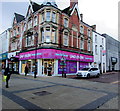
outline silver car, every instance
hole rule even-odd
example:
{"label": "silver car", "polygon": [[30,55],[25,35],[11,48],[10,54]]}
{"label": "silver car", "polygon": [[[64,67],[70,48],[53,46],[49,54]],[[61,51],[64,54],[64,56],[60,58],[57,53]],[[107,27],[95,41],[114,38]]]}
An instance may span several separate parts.
{"label": "silver car", "polygon": [[88,78],[93,76],[98,77],[100,76],[100,70],[97,68],[84,68],[81,70],[77,71],[77,74],[76,72],[77,77],[87,77]]}

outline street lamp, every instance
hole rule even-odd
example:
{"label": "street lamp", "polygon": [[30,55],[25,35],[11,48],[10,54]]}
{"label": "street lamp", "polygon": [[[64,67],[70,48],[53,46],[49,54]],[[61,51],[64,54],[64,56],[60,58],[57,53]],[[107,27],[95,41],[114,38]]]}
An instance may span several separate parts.
{"label": "street lamp", "polygon": [[38,35],[37,31],[34,35],[35,41],[35,67],[34,78],[36,78],[37,72],[37,47],[38,39],[37,41]]}
{"label": "street lamp", "polygon": [[65,63],[65,58],[62,56],[61,60],[62,64],[62,78],[64,76],[66,79],[66,73],[64,73],[64,68],[66,64]]}

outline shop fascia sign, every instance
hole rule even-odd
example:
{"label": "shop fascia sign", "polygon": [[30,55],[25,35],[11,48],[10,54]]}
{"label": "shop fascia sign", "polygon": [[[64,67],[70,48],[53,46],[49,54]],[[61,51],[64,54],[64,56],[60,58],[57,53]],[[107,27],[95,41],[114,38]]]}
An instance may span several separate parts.
{"label": "shop fascia sign", "polygon": [[36,55],[37,59],[38,58],[48,58],[61,59],[63,57],[68,60],[82,60],[91,61],[92,63],[93,59],[93,56],[86,55],[82,54],[80,54],[69,52],[63,51],[52,49],[39,49],[41,50],[37,50],[37,54],[36,53],[36,51],[32,51],[23,53],[21,53],[19,59],[21,60],[34,59]]}

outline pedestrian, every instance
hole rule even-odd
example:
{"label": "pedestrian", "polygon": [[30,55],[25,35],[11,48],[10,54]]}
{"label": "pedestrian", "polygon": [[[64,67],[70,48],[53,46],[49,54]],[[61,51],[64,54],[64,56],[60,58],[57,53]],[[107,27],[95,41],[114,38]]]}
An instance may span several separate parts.
{"label": "pedestrian", "polygon": [[48,76],[51,76],[52,67],[50,63],[47,69],[48,71]]}
{"label": "pedestrian", "polygon": [[9,87],[8,83],[10,79],[11,73],[9,69],[9,67],[8,67],[6,68],[5,69],[4,76],[8,76],[6,78],[6,88],[10,88]]}
{"label": "pedestrian", "polygon": [[25,77],[27,75],[28,71],[28,66],[26,64],[25,69]]}

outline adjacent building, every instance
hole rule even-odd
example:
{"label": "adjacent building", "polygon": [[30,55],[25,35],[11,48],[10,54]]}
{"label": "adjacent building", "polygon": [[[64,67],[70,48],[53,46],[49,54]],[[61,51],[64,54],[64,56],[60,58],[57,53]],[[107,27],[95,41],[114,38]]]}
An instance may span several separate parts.
{"label": "adjacent building", "polygon": [[0,67],[2,67],[4,70],[6,66],[7,68],[8,63],[8,59],[9,45],[9,41],[10,29],[5,30],[3,33],[0,34],[0,62],[1,60],[0,64],[1,62]]}
{"label": "adjacent building", "polygon": [[92,65],[94,67],[95,67],[99,68],[101,73],[105,73],[106,71],[106,38],[97,32],[95,31],[93,31],[93,48],[94,62]]}
{"label": "adjacent building", "polygon": [[106,39],[106,51],[107,49],[106,56],[106,71],[119,71],[120,69],[120,59],[119,52],[120,52],[119,49],[120,51],[119,46],[120,42],[116,40],[110,36],[106,34],[102,34],[102,37],[103,35]]}

